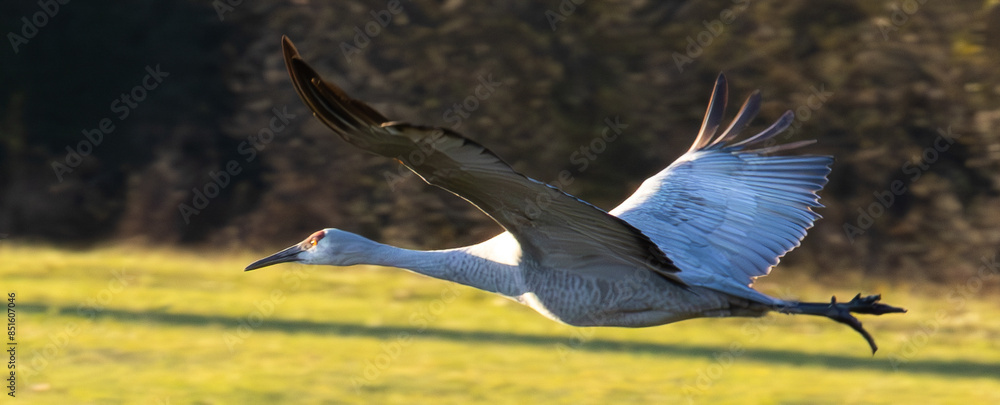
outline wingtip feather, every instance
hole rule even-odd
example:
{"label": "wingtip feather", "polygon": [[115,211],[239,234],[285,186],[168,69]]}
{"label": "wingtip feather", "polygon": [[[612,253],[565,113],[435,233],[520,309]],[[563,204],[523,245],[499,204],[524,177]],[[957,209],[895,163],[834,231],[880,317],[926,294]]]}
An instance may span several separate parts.
{"label": "wingtip feather", "polygon": [[715,135],[724,114],[728,94],[727,87],[728,83],[724,74],[719,74],[699,133],[688,152],[712,148],[732,147],[755,153],[770,153],[798,148],[810,144],[816,141],[805,141],[773,146],[767,146],[751,150],[745,148],[768,140],[786,130],[794,122],[795,114],[788,110],[770,126],[761,132],[747,139],[732,144],[726,145],[737,137],[751,122],[759,112],[762,104],[762,97],[758,89],[750,94],[729,126],[722,134],[717,137]]}
{"label": "wingtip feather", "polygon": [[762,97],[759,90],[754,90],[744,103],[731,124],[710,146],[723,145],[737,136],[749,125],[759,112],[762,101]]}
{"label": "wingtip feather", "polygon": [[716,80],[712,95],[706,110],[701,127],[695,141],[692,145],[689,151],[693,151],[698,150],[706,146],[714,136],[722,120],[726,107],[728,95],[728,86],[726,78],[724,74],[720,73]]}

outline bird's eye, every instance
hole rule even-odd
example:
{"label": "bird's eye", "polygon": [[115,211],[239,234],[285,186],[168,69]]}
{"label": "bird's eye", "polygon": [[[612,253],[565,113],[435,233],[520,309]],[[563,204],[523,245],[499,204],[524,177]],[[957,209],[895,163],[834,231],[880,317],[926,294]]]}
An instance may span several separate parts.
{"label": "bird's eye", "polygon": [[325,237],[325,231],[321,230],[313,234],[306,240],[305,244],[308,245],[306,248],[311,248],[316,246],[320,240]]}

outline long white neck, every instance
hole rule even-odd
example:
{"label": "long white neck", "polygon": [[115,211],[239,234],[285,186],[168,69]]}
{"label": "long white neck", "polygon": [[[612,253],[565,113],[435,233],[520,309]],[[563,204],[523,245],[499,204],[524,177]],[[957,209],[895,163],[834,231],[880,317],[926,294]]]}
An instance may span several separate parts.
{"label": "long white neck", "polygon": [[446,280],[511,297],[519,296],[523,292],[523,282],[517,266],[491,260],[478,254],[479,250],[472,247],[430,251],[409,250],[375,242],[372,242],[374,247],[369,252],[363,263],[404,269],[435,278]]}

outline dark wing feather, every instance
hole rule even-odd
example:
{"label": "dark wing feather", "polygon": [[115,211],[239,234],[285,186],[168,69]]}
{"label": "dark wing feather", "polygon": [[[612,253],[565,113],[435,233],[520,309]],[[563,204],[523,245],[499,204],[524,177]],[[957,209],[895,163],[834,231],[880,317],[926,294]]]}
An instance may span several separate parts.
{"label": "dark wing feather", "polygon": [[648,269],[679,285],[684,285],[675,274],[679,270],[649,238],[628,223],[547,184],[533,180],[515,171],[490,150],[449,129],[414,125],[391,121],[361,101],[352,99],[338,87],[322,79],[301,57],[288,39],[283,37],[283,50],[287,68],[297,91],[314,115],[346,141],[362,149],[398,160],[428,183],[445,189],[469,201],[500,224],[518,240],[527,258],[547,267],[598,273],[607,269],[621,268],[623,264],[636,269]]}

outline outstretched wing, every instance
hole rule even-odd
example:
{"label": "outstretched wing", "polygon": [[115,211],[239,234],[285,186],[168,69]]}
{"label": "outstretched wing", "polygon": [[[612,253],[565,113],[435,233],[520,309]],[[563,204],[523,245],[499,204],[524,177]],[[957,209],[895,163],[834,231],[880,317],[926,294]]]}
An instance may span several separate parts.
{"label": "outstretched wing", "polygon": [[676,276],[677,268],[650,239],[628,223],[549,185],[526,177],[515,171],[491,151],[451,130],[392,121],[364,103],[349,97],[340,88],[322,79],[300,56],[288,37],[283,37],[283,50],[287,68],[298,93],[316,117],[349,143],[376,154],[396,159],[429,183],[449,191],[469,201],[500,224],[518,240],[526,258],[546,267],[587,272],[598,275],[616,268],[648,269],[678,284],[683,284]]}
{"label": "outstretched wing", "polygon": [[817,193],[826,183],[832,156],[776,156],[771,153],[793,149],[814,142],[805,141],[774,146],[773,138],[792,123],[794,116],[790,111],[762,132],[741,142],[731,142],[757,114],[762,99],[757,91],[750,96],[728,129],[715,138],[726,105],[727,87],[724,76],[720,74],[699,135],[690,150],[661,172],[646,180],[636,192],[610,213],[635,225],[661,247],[682,271],[679,275],[685,282],[715,287],[737,295],[761,297],[748,288],[756,277],[766,275],[784,254],[796,247],[819,215],[811,210],[820,206]]}

